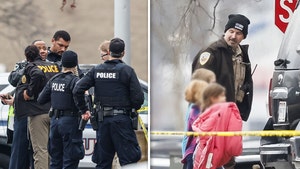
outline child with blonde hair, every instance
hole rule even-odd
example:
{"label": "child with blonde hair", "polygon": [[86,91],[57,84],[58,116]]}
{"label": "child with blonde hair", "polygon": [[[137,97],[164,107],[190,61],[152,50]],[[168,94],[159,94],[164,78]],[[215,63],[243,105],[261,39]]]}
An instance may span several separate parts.
{"label": "child with blonde hair", "polygon": [[192,80],[196,79],[201,80],[203,80],[209,83],[216,82],[216,77],[214,73],[214,72],[211,71],[211,70],[203,68],[198,68],[200,69],[195,70],[193,74],[192,75]]}
{"label": "child with blonde hair", "polygon": [[[186,88],[185,93],[185,98],[189,103],[193,103],[190,106],[189,111],[189,115],[187,123],[187,131],[193,131],[192,129],[192,125],[195,120],[196,120],[200,113],[200,101],[202,96],[202,92],[204,88],[208,85],[208,83],[202,80],[192,80],[188,85]],[[186,136],[187,140],[186,144],[184,148],[184,152],[182,161],[181,161],[184,165],[183,164],[183,169],[192,169],[193,165],[193,155],[196,145],[196,137],[192,136]]]}
{"label": "child with blonde hair", "polygon": [[[190,103],[186,115],[186,120],[185,118],[186,124],[186,131],[193,131],[192,129],[192,125],[195,119],[199,116],[200,112],[200,101],[202,96],[202,92],[204,88],[209,84],[207,83],[215,82],[216,77],[214,73],[210,70],[202,68],[200,68],[195,71],[192,75],[192,79],[190,83],[188,85],[185,90],[185,100]],[[184,164],[183,169],[192,169],[193,167],[193,153],[196,146],[196,137],[192,136],[184,136],[182,143],[182,155],[183,157],[181,162]]]}

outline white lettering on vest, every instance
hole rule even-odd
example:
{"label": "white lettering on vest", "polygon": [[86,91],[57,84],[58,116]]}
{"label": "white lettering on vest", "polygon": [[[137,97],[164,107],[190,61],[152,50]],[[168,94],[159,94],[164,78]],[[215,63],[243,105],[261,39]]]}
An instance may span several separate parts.
{"label": "white lettering on vest", "polygon": [[116,79],[116,73],[108,72],[100,72],[99,74],[99,71],[96,75],[97,78],[108,79]]}
{"label": "white lettering on vest", "polygon": [[52,83],[52,90],[55,91],[64,92],[64,90],[65,84],[56,83]]}

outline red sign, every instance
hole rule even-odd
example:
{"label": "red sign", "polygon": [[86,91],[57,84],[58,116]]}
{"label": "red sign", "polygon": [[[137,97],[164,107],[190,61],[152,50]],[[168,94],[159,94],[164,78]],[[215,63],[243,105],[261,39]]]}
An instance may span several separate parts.
{"label": "red sign", "polygon": [[296,5],[297,0],[275,0],[275,25],[284,33],[290,20]]}

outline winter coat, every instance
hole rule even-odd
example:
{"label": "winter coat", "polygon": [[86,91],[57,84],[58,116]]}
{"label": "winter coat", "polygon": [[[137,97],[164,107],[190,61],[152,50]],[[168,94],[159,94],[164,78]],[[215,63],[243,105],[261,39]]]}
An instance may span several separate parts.
{"label": "winter coat", "polygon": [[[235,88],[234,81],[235,83],[232,57],[233,53],[232,48],[228,46],[223,37],[217,41],[213,43],[207,48],[199,52],[195,57],[192,66],[192,71],[193,73],[196,69],[203,68],[209,69],[215,73],[217,82],[226,88],[226,97],[227,101],[235,102],[236,98],[235,97]],[[253,81],[251,73],[251,65],[248,54],[248,45],[240,45],[242,52],[243,63],[246,65],[246,68],[244,84],[240,87],[244,92],[245,94],[242,102],[236,102],[237,105],[241,114],[242,119],[246,122],[248,118],[251,110],[252,105],[253,93]]]}
{"label": "winter coat", "polygon": [[[204,169],[209,168],[214,169],[221,166],[225,164],[230,160],[232,156],[239,156],[242,152],[242,136],[199,136],[198,139],[198,143],[194,153],[194,169]],[[192,126],[193,130],[197,132],[202,132],[225,131],[242,131],[242,120],[238,109],[235,103],[231,102],[227,102],[225,103],[218,103],[213,105],[204,111],[195,121]]]}
{"label": "winter coat", "polygon": [[[197,137],[193,136],[188,136],[183,138],[186,138],[186,144],[182,144],[183,146],[184,151],[182,161],[180,162],[185,163],[187,162],[187,157],[189,154],[193,154],[194,150],[195,150]],[[198,117],[201,112],[198,105],[191,104],[191,108],[189,108],[187,126],[187,131],[193,131],[192,129],[192,125],[193,123]]]}

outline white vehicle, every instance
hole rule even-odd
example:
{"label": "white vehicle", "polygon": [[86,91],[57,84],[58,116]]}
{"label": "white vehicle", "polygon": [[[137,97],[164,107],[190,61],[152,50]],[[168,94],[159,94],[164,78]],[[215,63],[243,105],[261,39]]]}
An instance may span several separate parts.
{"label": "white vehicle", "polygon": [[[11,144],[7,144],[7,137],[6,133],[7,127],[8,109],[9,105],[3,105],[0,101],[0,169],[8,169],[9,161],[10,160]],[[83,142],[85,149],[85,156],[81,161],[80,159],[79,168],[95,168],[96,164],[91,161],[91,158],[94,150],[94,146],[96,142],[96,131],[93,130],[90,123],[88,122],[83,132]],[[143,127],[148,128],[148,92],[147,83],[141,80],[140,81],[141,85],[144,92],[145,99],[144,103],[139,111],[139,114],[141,118],[143,123]],[[8,83],[8,77],[9,73],[0,73],[0,93],[7,93],[12,91],[15,88]],[[136,164],[131,164],[130,168],[147,169],[148,163],[145,159],[143,161]],[[142,125],[139,125],[139,132],[143,131],[142,129]],[[84,67],[86,66],[81,66]]]}
{"label": "white vehicle", "polygon": [[[7,126],[8,110],[9,106],[5,105],[3,105],[0,101],[0,169],[6,169],[8,168],[10,156],[11,146],[10,144],[7,144],[7,136],[6,134]],[[6,93],[11,92],[14,88],[13,86],[9,85],[8,81],[8,77],[9,73],[0,73],[0,93]]]}

